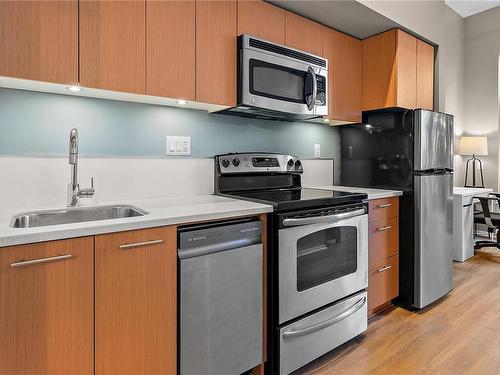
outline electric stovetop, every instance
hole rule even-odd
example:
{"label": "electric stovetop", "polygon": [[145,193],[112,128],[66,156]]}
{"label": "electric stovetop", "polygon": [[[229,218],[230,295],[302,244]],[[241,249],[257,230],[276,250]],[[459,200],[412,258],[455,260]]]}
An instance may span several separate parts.
{"label": "electric stovetop", "polygon": [[335,191],[306,188],[292,188],[288,189],[278,189],[241,191],[224,194],[226,196],[253,201],[266,204],[273,205],[275,211],[283,211],[314,208],[333,206],[343,204],[356,203],[361,201],[367,199],[367,194],[359,193],[354,193],[342,191]]}

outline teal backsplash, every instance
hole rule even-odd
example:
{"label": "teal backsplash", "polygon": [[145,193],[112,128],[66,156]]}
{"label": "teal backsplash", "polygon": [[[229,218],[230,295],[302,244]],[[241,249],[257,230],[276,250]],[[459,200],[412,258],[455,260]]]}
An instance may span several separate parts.
{"label": "teal backsplash", "polygon": [[337,130],[326,125],[300,122],[295,123],[248,119],[239,117],[210,114],[204,111],[184,109],[143,104],[6,89],[0,88],[0,154],[26,156],[59,156],[67,154],[69,130],[74,127],[78,128],[80,137],[80,153],[84,156],[118,156],[161,157],[165,155],[165,135],[191,136],[192,158],[212,157],[214,154],[237,151],[260,151],[288,153],[304,158],[314,157],[314,143],[321,143],[321,157],[338,159],[339,147],[339,139]]}

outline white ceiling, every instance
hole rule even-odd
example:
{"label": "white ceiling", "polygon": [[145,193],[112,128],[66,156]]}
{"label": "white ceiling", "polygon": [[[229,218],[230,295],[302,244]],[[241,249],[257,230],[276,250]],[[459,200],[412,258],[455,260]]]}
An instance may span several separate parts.
{"label": "white ceiling", "polygon": [[484,0],[445,0],[445,4],[451,8],[460,15],[465,18],[466,17],[500,6],[500,1]]}
{"label": "white ceiling", "polygon": [[280,7],[288,10],[360,39],[363,39],[378,33],[394,28],[401,27],[396,23],[355,0],[266,0],[271,3]]}

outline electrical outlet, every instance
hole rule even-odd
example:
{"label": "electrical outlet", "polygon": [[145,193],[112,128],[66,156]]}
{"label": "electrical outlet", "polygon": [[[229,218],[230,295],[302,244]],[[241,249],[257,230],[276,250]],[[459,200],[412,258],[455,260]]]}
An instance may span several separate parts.
{"label": "electrical outlet", "polygon": [[191,137],[177,136],[166,136],[166,155],[191,155]]}
{"label": "electrical outlet", "polygon": [[314,157],[316,158],[320,158],[321,156],[320,148],[320,144],[315,144],[314,147]]}

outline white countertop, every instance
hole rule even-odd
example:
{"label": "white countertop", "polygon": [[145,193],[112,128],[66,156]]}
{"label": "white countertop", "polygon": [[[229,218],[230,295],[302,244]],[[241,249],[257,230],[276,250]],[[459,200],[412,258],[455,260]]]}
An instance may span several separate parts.
{"label": "white countertop", "polygon": [[[129,204],[148,211],[149,215],[129,218],[76,223],[24,229],[25,228],[10,228],[9,224],[13,216],[26,210],[0,210],[0,247],[77,237],[170,225],[203,221],[216,220],[272,212],[273,206],[211,195],[196,196],[135,200],[120,202],[99,202],[98,206],[114,204]],[[63,207],[47,207],[35,209],[38,210],[59,208]]]}
{"label": "white countertop", "polygon": [[489,188],[477,188],[459,187],[455,187],[454,186],[453,191],[454,196],[460,196],[464,197],[473,196],[479,194],[483,194],[491,192],[493,192],[493,189]]}
{"label": "white countertop", "polygon": [[392,197],[401,196],[403,195],[402,191],[394,190],[390,190],[367,188],[355,187],[341,186],[332,185],[328,186],[307,186],[315,189],[328,190],[332,190],[345,191],[359,193],[366,193],[368,196],[368,200],[378,199]]}

